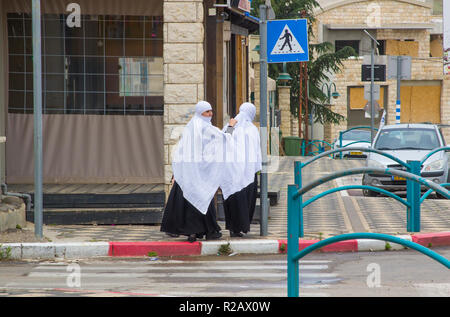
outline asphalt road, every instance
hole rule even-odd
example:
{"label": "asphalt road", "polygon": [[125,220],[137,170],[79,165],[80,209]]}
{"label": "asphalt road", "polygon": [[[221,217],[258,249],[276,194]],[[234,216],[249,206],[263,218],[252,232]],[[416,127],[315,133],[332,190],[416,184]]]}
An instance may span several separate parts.
{"label": "asphalt road", "polygon": [[[284,297],[287,293],[286,255],[236,255],[230,256],[168,258],[125,258],[65,261],[0,262],[0,297],[20,296],[35,297],[47,296],[68,297],[96,297],[141,296],[156,297],[161,296],[206,297]],[[300,262],[300,297],[408,297],[417,296],[450,297],[450,275],[448,269],[423,254],[410,250],[385,252],[331,253],[314,253],[307,256]],[[450,259],[450,248],[436,248],[433,250]]]}

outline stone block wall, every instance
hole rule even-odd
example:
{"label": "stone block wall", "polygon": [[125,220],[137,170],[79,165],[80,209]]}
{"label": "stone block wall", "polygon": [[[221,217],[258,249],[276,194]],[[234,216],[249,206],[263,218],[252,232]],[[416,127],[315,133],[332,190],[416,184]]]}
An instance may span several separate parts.
{"label": "stone block wall", "polygon": [[[411,80],[416,81],[426,81],[437,80],[442,81],[441,94],[441,124],[450,124],[450,76],[443,77],[443,64],[441,59],[437,58],[431,58],[425,59],[417,58],[413,58],[412,63],[412,76]],[[361,71],[362,59],[349,59],[344,62],[343,71],[336,74],[335,82],[337,90],[341,96],[335,102],[333,109],[336,112],[347,117],[348,86],[362,86],[366,83],[361,82]],[[388,85],[388,93],[387,102],[388,106],[387,119],[388,124],[395,124],[395,106],[397,97],[396,92],[397,80],[388,80],[388,81],[375,83],[383,86]],[[340,125],[335,125],[329,126],[325,134],[330,141],[338,136],[339,131],[347,129],[347,122],[343,121]],[[442,131],[448,143],[450,140],[450,128],[444,128]]]}
{"label": "stone block wall", "polygon": [[[326,25],[344,25],[363,26],[374,22],[380,26],[408,24],[417,24],[431,23],[433,18],[430,4],[407,0],[401,1],[388,0],[366,1],[354,1],[348,0],[328,4],[322,0],[322,9],[318,9],[315,14],[317,20],[313,28],[315,36],[310,39],[311,44],[321,41],[321,29]],[[441,124],[450,124],[450,76],[443,76],[443,63],[441,58],[430,58],[430,29],[423,28],[419,29],[378,29],[376,33],[377,39],[384,40],[402,40],[411,39],[419,42],[419,50],[418,57],[412,59],[412,80],[437,80],[442,82],[441,99]],[[341,96],[336,100],[333,110],[342,115],[347,116],[348,91],[347,86],[363,86],[365,82],[361,82],[361,72],[362,58],[351,58],[343,62],[342,71],[336,74],[334,80],[337,90]],[[388,109],[388,123],[395,123],[396,85],[396,80],[389,80],[385,82],[377,82],[377,84],[388,86],[388,95],[387,99]],[[326,141],[331,141],[337,137],[339,131],[347,129],[347,122],[343,121],[340,125],[330,125],[324,127],[324,137]],[[443,128],[443,133],[446,140],[450,143],[450,128]]]}
{"label": "stone block wall", "polygon": [[168,195],[172,173],[171,164],[172,151],[180,137],[184,127],[193,115],[195,104],[200,100],[204,99],[204,79],[205,75],[204,64],[204,39],[205,35],[204,24],[204,9],[202,0],[164,0],[163,8],[164,22],[164,115],[164,128],[165,190]]}

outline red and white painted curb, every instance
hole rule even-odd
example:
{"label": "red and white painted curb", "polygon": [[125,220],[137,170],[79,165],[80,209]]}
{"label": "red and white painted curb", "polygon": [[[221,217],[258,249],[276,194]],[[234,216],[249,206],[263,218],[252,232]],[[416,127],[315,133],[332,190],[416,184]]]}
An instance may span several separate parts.
{"label": "red and white painted curb", "polygon": [[[81,242],[59,243],[10,243],[0,244],[0,249],[4,257],[7,253],[10,259],[46,259],[63,258],[67,259],[101,257],[139,257],[152,255],[163,256],[190,256],[217,255],[220,247],[228,244],[231,251],[237,254],[276,254],[285,253],[287,249],[287,240],[252,239],[254,240],[206,241],[198,241],[193,243],[181,241],[149,242]],[[365,239],[355,239],[335,243],[321,248],[321,252],[349,252],[372,251],[399,250],[404,249],[404,246],[379,240]],[[417,243],[426,247],[450,246],[450,232],[441,232],[439,233],[422,233],[410,235],[402,235],[397,237]],[[319,240],[301,240],[299,249],[301,250],[319,241]]]}

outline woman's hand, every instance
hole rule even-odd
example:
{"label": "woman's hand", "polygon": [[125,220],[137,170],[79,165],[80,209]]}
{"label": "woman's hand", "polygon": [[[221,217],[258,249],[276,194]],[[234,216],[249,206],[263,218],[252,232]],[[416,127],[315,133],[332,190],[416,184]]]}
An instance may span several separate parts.
{"label": "woman's hand", "polygon": [[228,125],[232,127],[234,127],[234,126],[237,122],[238,121],[233,118],[231,118]]}

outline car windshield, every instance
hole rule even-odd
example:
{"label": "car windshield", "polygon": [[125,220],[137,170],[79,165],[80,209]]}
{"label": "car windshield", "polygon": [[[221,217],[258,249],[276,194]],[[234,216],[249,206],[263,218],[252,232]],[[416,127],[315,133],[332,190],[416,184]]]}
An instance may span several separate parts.
{"label": "car windshield", "polygon": [[435,131],[430,129],[425,129],[405,128],[403,129],[386,129],[381,131],[375,143],[375,149],[382,150],[431,150],[439,147],[440,145],[439,140]]}
{"label": "car windshield", "polygon": [[342,139],[344,140],[363,141],[369,141],[370,143],[371,138],[371,134],[369,130],[352,130],[347,132],[346,132],[342,135]]}

